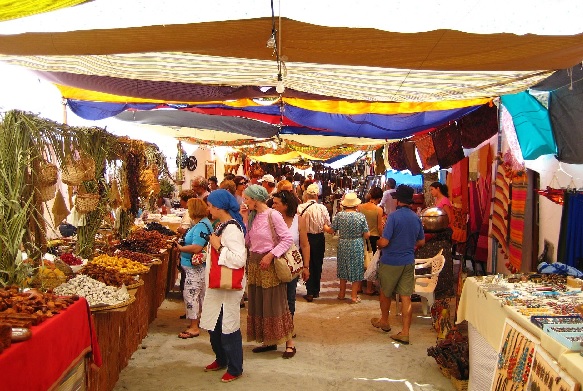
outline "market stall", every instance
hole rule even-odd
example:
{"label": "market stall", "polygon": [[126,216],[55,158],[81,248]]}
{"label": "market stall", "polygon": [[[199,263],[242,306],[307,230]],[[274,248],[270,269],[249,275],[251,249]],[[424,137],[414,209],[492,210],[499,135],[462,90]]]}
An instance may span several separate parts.
{"label": "market stall", "polygon": [[583,303],[583,293],[579,290],[560,292],[556,295],[549,295],[542,292],[553,292],[549,290],[540,290],[544,285],[531,283],[512,283],[491,277],[487,279],[466,278],[457,314],[457,323],[468,320],[469,326],[470,350],[470,367],[469,390],[490,389],[499,360],[499,349],[502,344],[506,319],[512,320],[533,337],[548,354],[569,374],[578,382],[583,384],[583,357],[576,351],[567,348],[532,321],[531,316],[541,315],[554,316],[575,314],[574,303]]}
{"label": "market stall", "polygon": [[[85,361],[87,357],[98,366],[101,366],[101,352],[97,343],[96,331],[91,318],[87,301],[81,298],[62,312],[36,326],[31,327],[31,337],[28,341],[14,343],[0,355],[0,370],[2,374],[0,389],[5,390],[45,390],[58,388],[60,383],[66,378],[74,378],[84,383],[86,366]],[[77,372],[76,376],[70,372]]]}

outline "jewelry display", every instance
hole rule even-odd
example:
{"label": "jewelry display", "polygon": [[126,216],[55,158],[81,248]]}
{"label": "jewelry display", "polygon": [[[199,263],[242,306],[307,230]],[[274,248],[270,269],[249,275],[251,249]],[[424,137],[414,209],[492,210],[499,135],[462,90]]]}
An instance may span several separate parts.
{"label": "jewelry display", "polygon": [[528,381],[528,390],[539,391],[574,391],[579,390],[579,386],[574,379],[573,379],[559,367],[558,363],[550,357],[550,355],[543,349],[539,346],[537,346],[534,355],[530,377]]}

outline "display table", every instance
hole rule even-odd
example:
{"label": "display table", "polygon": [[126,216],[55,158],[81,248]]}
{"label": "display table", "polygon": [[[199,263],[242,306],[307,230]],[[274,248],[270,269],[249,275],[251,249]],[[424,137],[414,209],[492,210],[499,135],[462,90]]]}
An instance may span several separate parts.
{"label": "display table", "polygon": [[13,344],[0,355],[0,390],[25,390],[29,391],[38,390],[50,390],[58,388],[59,384],[72,369],[81,365],[87,354],[93,351],[94,360],[96,364],[101,365],[100,351],[95,338],[95,331],[92,325],[89,308],[85,299],[81,298],[59,314],[32,328],[32,338],[27,341]]}
{"label": "display table", "polygon": [[[494,351],[498,351],[502,337],[505,319],[510,318],[541,341],[541,345],[574,379],[583,385],[583,357],[577,352],[569,351],[562,345],[550,337],[530,321],[530,317],[524,316],[514,307],[502,305],[501,301],[491,293],[482,289],[474,277],[466,279],[460,300],[457,313],[457,322],[459,323],[465,320],[472,326]],[[471,361],[470,370],[470,390],[479,388],[473,387],[472,383],[485,380],[480,378],[484,375],[478,375],[477,371],[488,373],[493,376],[496,366],[496,357],[489,355],[475,355],[479,362]],[[472,333],[470,333],[470,350],[474,349],[472,342]]]}

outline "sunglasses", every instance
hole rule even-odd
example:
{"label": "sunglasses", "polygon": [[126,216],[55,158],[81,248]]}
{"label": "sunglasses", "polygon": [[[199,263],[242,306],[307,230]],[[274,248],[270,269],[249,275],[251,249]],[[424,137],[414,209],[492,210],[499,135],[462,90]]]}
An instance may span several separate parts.
{"label": "sunglasses", "polygon": [[237,184],[237,186],[242,185],[247,185],[247,182],[241,182]]}

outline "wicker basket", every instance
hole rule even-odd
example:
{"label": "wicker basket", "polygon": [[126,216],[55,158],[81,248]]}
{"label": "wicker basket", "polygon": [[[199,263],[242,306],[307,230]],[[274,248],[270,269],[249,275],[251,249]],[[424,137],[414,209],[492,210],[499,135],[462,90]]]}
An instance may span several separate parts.
{"label": "wicker basket", "polygon": [[39,190],[41,202],[45,202],[50,200],[54,198],[56,194],[56,184],[51,184],[53,185],[44,186],[39,188]]}
{"label": "wicker basket", "polygon": [[38,181],[43,187],[47,187],[56,184],[58,179],[58,170],[56,165],[45,161],[41,163],[38,174]]}
{"label": "wicker basket", "polygon": [[94,194],[90,193],[88,194],[78,194],[75,201],[75,205],[79,213],[88,213],[96,209],[99,204],[100,198],[99,194]]}
{"label": "wicker basket", "polygon": [[91,157],[83,156],[78,160],[74,160],[70,159],[65,163],[61,177],[62,182],[71,186],[76,186],[80,185],[83,181],[90,180],[95,178],[95,161]]}
{"label": "wicker basket", "polygon": [[457,379],[454,377],[450,377],[450,380],[453,386],[455,387],[456,391],[467,391],[469,382],[468,380],[461,380]]}

